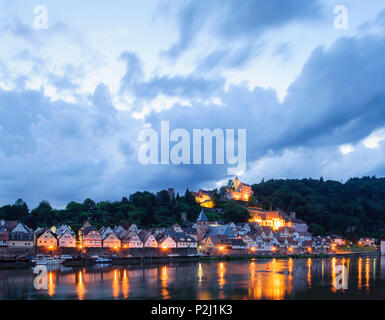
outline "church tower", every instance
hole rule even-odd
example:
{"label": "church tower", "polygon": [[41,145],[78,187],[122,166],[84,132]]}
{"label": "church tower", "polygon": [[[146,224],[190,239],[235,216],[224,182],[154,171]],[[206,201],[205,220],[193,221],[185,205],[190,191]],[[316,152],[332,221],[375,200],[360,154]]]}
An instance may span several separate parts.
{"label": "church tower", "polygon": [[209,230],[210,225],[208,219],[205,214],[204,210],[202,209],[198,218],[196,222],[197,233],[197,237],[198,243],[201,243],[202,240],[205,235]]}

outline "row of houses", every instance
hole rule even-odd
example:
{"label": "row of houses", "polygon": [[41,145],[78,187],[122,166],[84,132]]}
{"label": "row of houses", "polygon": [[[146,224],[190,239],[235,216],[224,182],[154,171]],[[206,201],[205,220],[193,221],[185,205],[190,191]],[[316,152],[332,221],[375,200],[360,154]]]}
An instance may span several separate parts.
{"label": "row of houses", "polygon": [[68,225],[55,226],[48,228],[39,228],[34,231],[22,223],[17,221],[8,221],[0,220],[0,246],[5,247],[22,247],[27,248],[34,247],[46,248],[52,250],[58,248],[111,248],[115,249],[124,248],[159,248],[163,249],[174,248],[197,248],[197,240],[184,232],[182,228],[176,224],[171,228],[166,228],[146,230],[141,230],[133,223],[127,230],[121,226],[96,228],[86,221],[80,230],[77,238],[74,231]]}

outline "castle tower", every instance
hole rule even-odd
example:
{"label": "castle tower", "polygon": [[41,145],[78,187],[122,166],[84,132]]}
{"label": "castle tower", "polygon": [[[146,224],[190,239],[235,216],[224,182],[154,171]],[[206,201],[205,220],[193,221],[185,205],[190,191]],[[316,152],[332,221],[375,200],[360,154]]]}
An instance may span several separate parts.
{"label": "castle tower", "polygon": [[172,188],[168,188],[168,191],[170,202],[173,201],[174,197],[174,189]]}
{"label": "castle tower", "polygon": [[210,226],[208,219],[205,214],[204,210],[202,209],[198,218],[196,222],[197,227],[197,237],[198,243],[201,243],[202,240],[205,235],[208,231]]}
{"label": "castle tower", "polygon": [[237,190],[239,186],[240,183],[238,178],[237,176],[234,182],[234,190]]}

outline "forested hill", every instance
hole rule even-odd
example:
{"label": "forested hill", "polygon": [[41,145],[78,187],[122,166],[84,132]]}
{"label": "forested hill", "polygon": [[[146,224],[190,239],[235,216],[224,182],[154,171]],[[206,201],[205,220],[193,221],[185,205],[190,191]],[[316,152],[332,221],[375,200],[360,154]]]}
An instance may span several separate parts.
{"label": "forested hill", "polygon": [[[271,180],[252,185],[254,196],[250,201],[250,205],[255,205],[256,201],[266,209],[278,207],[288,213],[295,211],[297,216],[309,224],[311,233],[317,234],[326,234],[337,233],[352,237],[385,235],[385,178],[365,177],[351,179],[345,183],[310,179],[297,180]],[[68,224],[75,230],[80,228],[84,220],[89,220],[97,227],[121,224],[126,227],[133,223],[137,224],[142,227],[169,226],[176,222],[182,224],[181,213],[186,212],[188,221],[195,221],[200,212],[201,208],[195,201],[193,194],[187,189],[183,196],[178,194],[174,199],[170,199],[167,189],[154,193],[145,191],[132,194],[129,198],[123,197],[121,201],[104,201],[96,202],[91,199],[87,199],[81,203],[72,201],[68,203],[65,209],[59,210],[53,208],[48,201],[42,201],[37,207],[30,211],[26,203],[20,199],[13,204],[0,207],[0,217],[9,220],[21,220],[31,227],[47,227],[63,223]],[[249,217],[248,212],[242,204],[232,201],[225,202],[220,200],[226,187],[214,190],[214,200],[217,208],[223,209],[224,215],[206,210],[208,218],[213,221],[236,222],[247,222]],[[348,229],[355,231],[348,234]],[[230,186],[234,183],[229,180]]]}
{"label": "forested hill", "polygon": [[324,181],[323,178],[316,180],[312,179],[294,180],[271,180],[252,185],[256,200],[261,202],[265,208],[269,208],[271,202],[273,208],[278,207],[287,212],[296,211],[297,217],[306,221],[311,227],[311,231],[318,233],[335,233],[346,234],[351,229],[355,230],[354,235],[380,235],[385,233],[385,178],[367,177],[361,178],[353,178],[344,183],[333,181]]}

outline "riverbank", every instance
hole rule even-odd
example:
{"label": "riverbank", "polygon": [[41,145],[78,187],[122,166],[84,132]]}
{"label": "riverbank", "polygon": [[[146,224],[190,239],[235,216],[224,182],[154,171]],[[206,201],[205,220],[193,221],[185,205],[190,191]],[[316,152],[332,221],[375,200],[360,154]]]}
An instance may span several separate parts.
{"label": "riverbank", "polygon": [[[296,254],[286,255],[282,254],[268,255],[258,255],[254,254],[240,255],[205,256],[190,256],[146,257],[116,257],[108,264],[115,265],[147,265],[177,263],[186,263],[204,261],[208,262],[213,261],[234,261],[251,260],[288,259],[324,259],[336,257],[340,258],[345,257],[374,256],[380,256],[380,251],[361,251],[359,252],[331,253],[329,254]],[[0,270],[9,269],[15,269],[33,267],[32,263],[25,259],[8,259],[0,260]],[[96,265],[96,260],[89,258],[75,258],[64,261],[62,265],[66,267],[82,267]]]}
{"label": "riverbank", "polygon": [[331,258],[336,257],[346,257],[369,256],[376,256],[381,254],[377,251],[360,251],[362,252],[341,253],[319,254],[301,254],[285,255],[281,254],[271,255],[255,255],[233,256],[226,256],[204,257],[200,257],[200,260],[205,261],[225,261],[242,260],[259,259],[263,260],[276,258],[274,259],[306,259],[310,258],[315,259]]}

